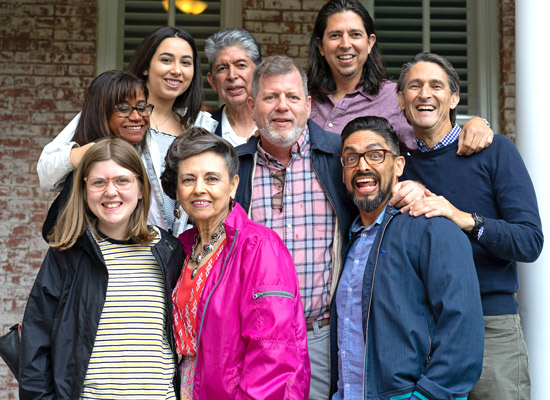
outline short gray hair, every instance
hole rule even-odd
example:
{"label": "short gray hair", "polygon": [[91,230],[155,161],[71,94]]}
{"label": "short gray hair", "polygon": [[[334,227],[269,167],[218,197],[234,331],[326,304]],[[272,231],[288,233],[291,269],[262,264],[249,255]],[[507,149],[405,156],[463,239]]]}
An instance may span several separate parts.
{"label": "short gray hair", "polygon": [[161,176],[161,182],[164,192],[172,199],[176,200],[178,170],[180,161],[207,152],[213,152],[219,155],[224,159],[231,180],[237,175],[239,162],[236,151],[232,145],[224,139],[199,127],[191,127],[181,133],[173,142],[168,150],[165,160],[165,169]]}
{"label": "short gray hair", "polygon": [[285,75],[297,71],[299,72],[301,79],[301,85],[306,99],[308,95],[307,82],[307,76],[304,70],[293,60],[287,56],[279,55],[272,55],[274,56],[267,57],[256,69],[253,75],[251,97],[256,100],[261,85],[261,79],[265,76],[274,76]]}
{"label": "short gray hair", "polygon": [[[437,54],[433,53],[424,53],[420,52],[413,59],[403,64],[400,74],[397,86],[397,92],[403,92],[406,79],[411,68],[416,64],[420,62],[426,62],[433,63],[441,67],[446,74],[451,94],[456,93],[460,94],[460,81],[459,76],[453,66],[448,60]],[[450,110],[450,119],[452,124],[454,125],[456,121],[457,108]]]}
{"label": "short gray hair", "polygon": [[210,72],[212,72],[213,65],[219,54],[223,50],[228,47],[237,46],[243,49],[256,66],[261,63],[261,52],[257,42],[251,33],[243,29],[235,28],[229,28],[219,31],[210,36],[205,42],[205,53],[208,59]]}

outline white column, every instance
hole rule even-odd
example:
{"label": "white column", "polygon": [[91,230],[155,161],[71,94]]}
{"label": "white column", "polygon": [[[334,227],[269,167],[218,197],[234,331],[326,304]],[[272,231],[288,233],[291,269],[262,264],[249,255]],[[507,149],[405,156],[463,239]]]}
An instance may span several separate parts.
{"label": "white column", "polygon": [[[550,53],[548,45],[550,34],[550,26],[548,19],[550,4],[547,0],[515,0],[516,12],[516,121],[517,127],[516,142],[528,169],[536,190],[543,229],[546,234],[546,245],[540,257],[534,264],[520,264],[520,312],[522,317],[525,337],[529,353],[532,388],[531,399],[536,400],[548,398],[548,384],[550,376],[550,247],[547,243],[550,239],[550,170],[549,166],[550,152],[550,100],[549,78],[550,74]],[[516,194],[521,197],[521,193]]]}

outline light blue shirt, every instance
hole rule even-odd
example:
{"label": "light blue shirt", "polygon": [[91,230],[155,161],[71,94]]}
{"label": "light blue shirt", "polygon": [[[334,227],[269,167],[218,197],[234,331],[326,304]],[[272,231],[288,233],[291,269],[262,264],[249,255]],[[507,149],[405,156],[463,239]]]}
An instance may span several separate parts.
{"label": "light blue shirt", "polygon": [[379,227],[383,220],[384,212],[381,212],[373,224],[365,228],[362,224],[360,217],[356,218],[351,227],[351,239],[352,243],[348,253],[335,297],[338,320],[337,319],[338,349],[338,366],[339,370],[338,391],[333,395],[333,400],[348,400],[361,399],[363,392],[363,374],[365,363],[365,338],[363,333],[362,316],[362,294],[364,273],[368,257]]}

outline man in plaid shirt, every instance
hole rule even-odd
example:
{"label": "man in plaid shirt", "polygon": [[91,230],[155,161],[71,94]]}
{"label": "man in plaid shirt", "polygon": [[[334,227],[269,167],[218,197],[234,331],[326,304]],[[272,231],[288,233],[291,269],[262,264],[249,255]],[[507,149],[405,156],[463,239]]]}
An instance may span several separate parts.
{"label": "man in plaid shirt", "polygon": [[[288,248],[296,266],[308,332],[308,343],[312,377],[311,382],[310,399],[328,398],[330,378],[329,339],[330,304],[341,270],[342,253],[346,248],[348,237],[340,232],[347,232],[352,216],[349,212],[355,209],[345,194],[339,162],[340,148],[340,136],[327,132],[308,119],[311,101],[307,89],[307,79],[304,71],[292,60],[285,56],[273,56],[268,58],[255,70],[252,86],[252,96],[247,100],[259,131],[247,143],[237,148],[240,160],[239,172],[240,182],[236,199],[250,215],[254,221],[261,223],[277,232]],[[273,260],[274,269],[277,262]]]}

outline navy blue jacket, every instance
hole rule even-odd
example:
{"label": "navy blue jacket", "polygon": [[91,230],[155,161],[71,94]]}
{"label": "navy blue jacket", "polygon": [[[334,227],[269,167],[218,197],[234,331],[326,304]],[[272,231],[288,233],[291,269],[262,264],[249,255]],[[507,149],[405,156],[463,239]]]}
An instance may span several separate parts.
{"label": "navy blue jacket", "polygon": [[212,132],[219,136],[222,137],[222,119],[223,109],[225,106],[225,104],[221,106],[221,107],[211,114],[212,118],[218,122],[218,124],[214,132]]}
{"label": "navy blue jacket", "polygon": [[543,248],[543,235],[535,191],[527,170],[517,149],[509,139],[502,135],[495,135],[492,145],[481,152],[467,157],[456,156],[457,141],[440,149],[424,153],[415,150],[405,157],[406,163],[402,179],[420,180],[433,193],[443,196],[461,211],[481,214],[485,220],[484,231],[479,240],[470,238],[480,285],[484,315],[518,314],[519,308],[515,294],[519,289],[519,283],[517,262],[532,262],[537,259]]}
{"label": "navy blue jacket", "polygon": [[[342,254],[344,253],[348,242],[348,237],[347,233],[353,219],[357,213],[357,209],[346,194],[346,190],[342,178],[342,169],[339,158],[341,149],[340,135],[325,131],[312,121],[308,120],[313,169],[338,219],[342,242]],[[249,213],[251,203],[253,174],[256,168],[258,137],[250,137],[248,142],[236,148],[239,158],[239,169],[238,174],[240,178],[235,200]]]}
{"label": "navy blue jacket", "polygon": [[[444,218],[415,218],[388,207],[370,252],[364,273],[362,297],[363,329],[366,340],[366,360],[364,374],[364,397],[370,400],[425,399],[465,399],[479,378],[482,368],[484,337],[484,327],[478,283],[470,244],[465,234],[452,222]],[[331,306],[331,393],[336,392],[338,376],[337,318],[336,301]]]}
{"label": "navy blue jacket", "polygon": [[[80,397],[95,340],[108,286],[108,271],[100,250],[90,231],[87,230],[70,249],[62,251],[52,248],[48,251],[29,296],[24,315],[21,342],[19,374],[20,378],[19,389],[20,399],[76,399]],[[162,270],[165,283],[165,299],[168,309],[166,321],[166,332],[174,357],[174,363],[177,363],[174,337],[171,320],[172,291],[176,284],[180,274],[184,258],[183,251],[178,239],[159,229],[161,233],[161,240],[152,247],[152,252]],[[179,388],[179,370],[177,367],[174,379],[174,388]],[[175,394],[179,399],[179,389]]]}

